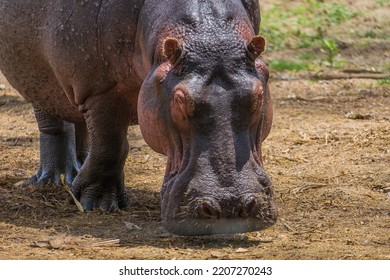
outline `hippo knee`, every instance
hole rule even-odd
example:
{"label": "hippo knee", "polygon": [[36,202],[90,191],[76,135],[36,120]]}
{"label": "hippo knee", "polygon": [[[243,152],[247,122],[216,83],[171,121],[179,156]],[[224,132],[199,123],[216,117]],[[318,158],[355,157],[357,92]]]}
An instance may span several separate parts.
{"label": "hippo knee", "polygon": [[35,118],[36,118],[38,125],[39,131],[44,134],[49,135],[58,135],[64,133],[64,121],[58,118],[39,109],[34,109]]}

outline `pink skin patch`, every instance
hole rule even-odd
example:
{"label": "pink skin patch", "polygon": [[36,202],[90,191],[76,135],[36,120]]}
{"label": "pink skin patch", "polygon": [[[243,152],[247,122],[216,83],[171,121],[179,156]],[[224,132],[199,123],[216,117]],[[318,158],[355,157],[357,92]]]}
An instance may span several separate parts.
{"label": "pink skin patch", "polygon": [[189,128],[188,117],[190,117],[193,113],[194,109],[191,105],[191,103],[188,91],[183,85],[179,85],[174,91],[174,95],[171,102],[171,115],[174,122],[181,130],[188,130]]}

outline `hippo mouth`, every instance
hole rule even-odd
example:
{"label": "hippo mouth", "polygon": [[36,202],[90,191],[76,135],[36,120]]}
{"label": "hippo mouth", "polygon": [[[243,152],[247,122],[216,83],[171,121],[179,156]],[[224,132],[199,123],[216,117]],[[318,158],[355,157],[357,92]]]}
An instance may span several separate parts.
{"label": "hippo mouth", "polygon": [[247,217],[242,217],[238,216],[234,217],[225,217],[217,215],[214,216],[209,213],[204,216],[200,217],[187,212],[181,212],[176,214],[174,218],[166,217],[162,222],[164,227],[170,232],[177,235],[183,235],[190,236],[199,235],[230,234],[251,232],[263,230],[273,225],[277,219],[276,208],[269,208],[261,213]]}
{"label": "hippo mouth", "polygon": [[277,217],[277,210],[275,205],[273,188],[267,176],[262,177],[262,184],[257,184],[256,193],[252,192],[241,194],[233,193],[220,188],[213,194],[204,195],[192,190],[192,180],[183,182],[182,178],[188,178],[185,172],[165,182],[162,189],[161,195],[162,205],[162,224],[168,231],[176,235],[193,236],[221,234],[230,234],[251,232],[263,230],[275,224]]}
{"label": "hippo mouth", "polygon": [[251,232],[262,230],[267,228],[271,226],[275,223],[276,219],[274,220],[269,219],[268,221],[260,220],[256,218],[236,219],[230,219],[226,218],[211,220],[202,220],[190,218],[185,219],[181,219],[167,220],[163,221],[164,227],[170,232],[177,235],[190,236],[194,236],[221,234],[231,234]]}

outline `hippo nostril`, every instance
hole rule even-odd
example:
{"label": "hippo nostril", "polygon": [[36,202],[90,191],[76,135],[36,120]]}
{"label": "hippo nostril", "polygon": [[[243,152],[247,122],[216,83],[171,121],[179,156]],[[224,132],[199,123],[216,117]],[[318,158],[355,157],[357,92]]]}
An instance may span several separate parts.
{"label": "hippo nostril", "polygon": [[216,201],[208,199],[199,203],[197,209],[198,215],[202,218],[204,218],[215,219],[219,217],[220,209],[219,205]]}
{"label": "hippo nostril", "polygon": [[255,197],[251,196],[251,197],[247,199],[246,204],[248,214],[251,215],[254,209],[256,208],[257,204],[257,199]]}
{"label": "hippo nostril", "polygon": [[209,216],[213,216],[213,211],[214,213],[213,209],[211,209],[210,205],[207,203],[203,203],[203,210],[205,214]]}
{"label": "hippo nostril", "polygon": [[241,211],[240,216],[243,217],[248,217],[252,215],[257,206],[258,202],[256,197],[252,195],[249,196],[243,199],[244,202]]}

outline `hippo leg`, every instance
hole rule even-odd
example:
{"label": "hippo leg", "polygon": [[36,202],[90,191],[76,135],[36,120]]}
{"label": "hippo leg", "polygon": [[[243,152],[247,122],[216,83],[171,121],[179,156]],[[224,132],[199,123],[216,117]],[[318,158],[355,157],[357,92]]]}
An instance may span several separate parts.
{"label": "hippo leg", "polygon": [[127,101],[124,94],[119,93],[115,88],[107,93],[88,98],[83,105],[83,110],[88,130],[89,142],[89,146],[88,155],[73,183],[73,192],[83,207],[85,211],[89,211],[98,208],[108,211],[113,211],[119,208],[125,207],[127,203],[124,186],[124,164],[129,150],[126,135],[129,122],[129,112],[130,106]]}
{"label": "hippo leg", "polygon": [[44,185],[49,184],[62,185],[61,174],[65,174],[65,183],[71,185],[79,170],[79,164],[76,158],[74,125],[72,124],[57,118],[39,109],[34,110],[40,133],[40,166],[38,172],[29,179],[28,183],[35,185]]}
{"label": "hippo leg", "polygon": [[84,122],[82,123],[75,123],[76,143],[76,151],[77,159],[81,167],[88,155],[88,136],[86,124]]}

